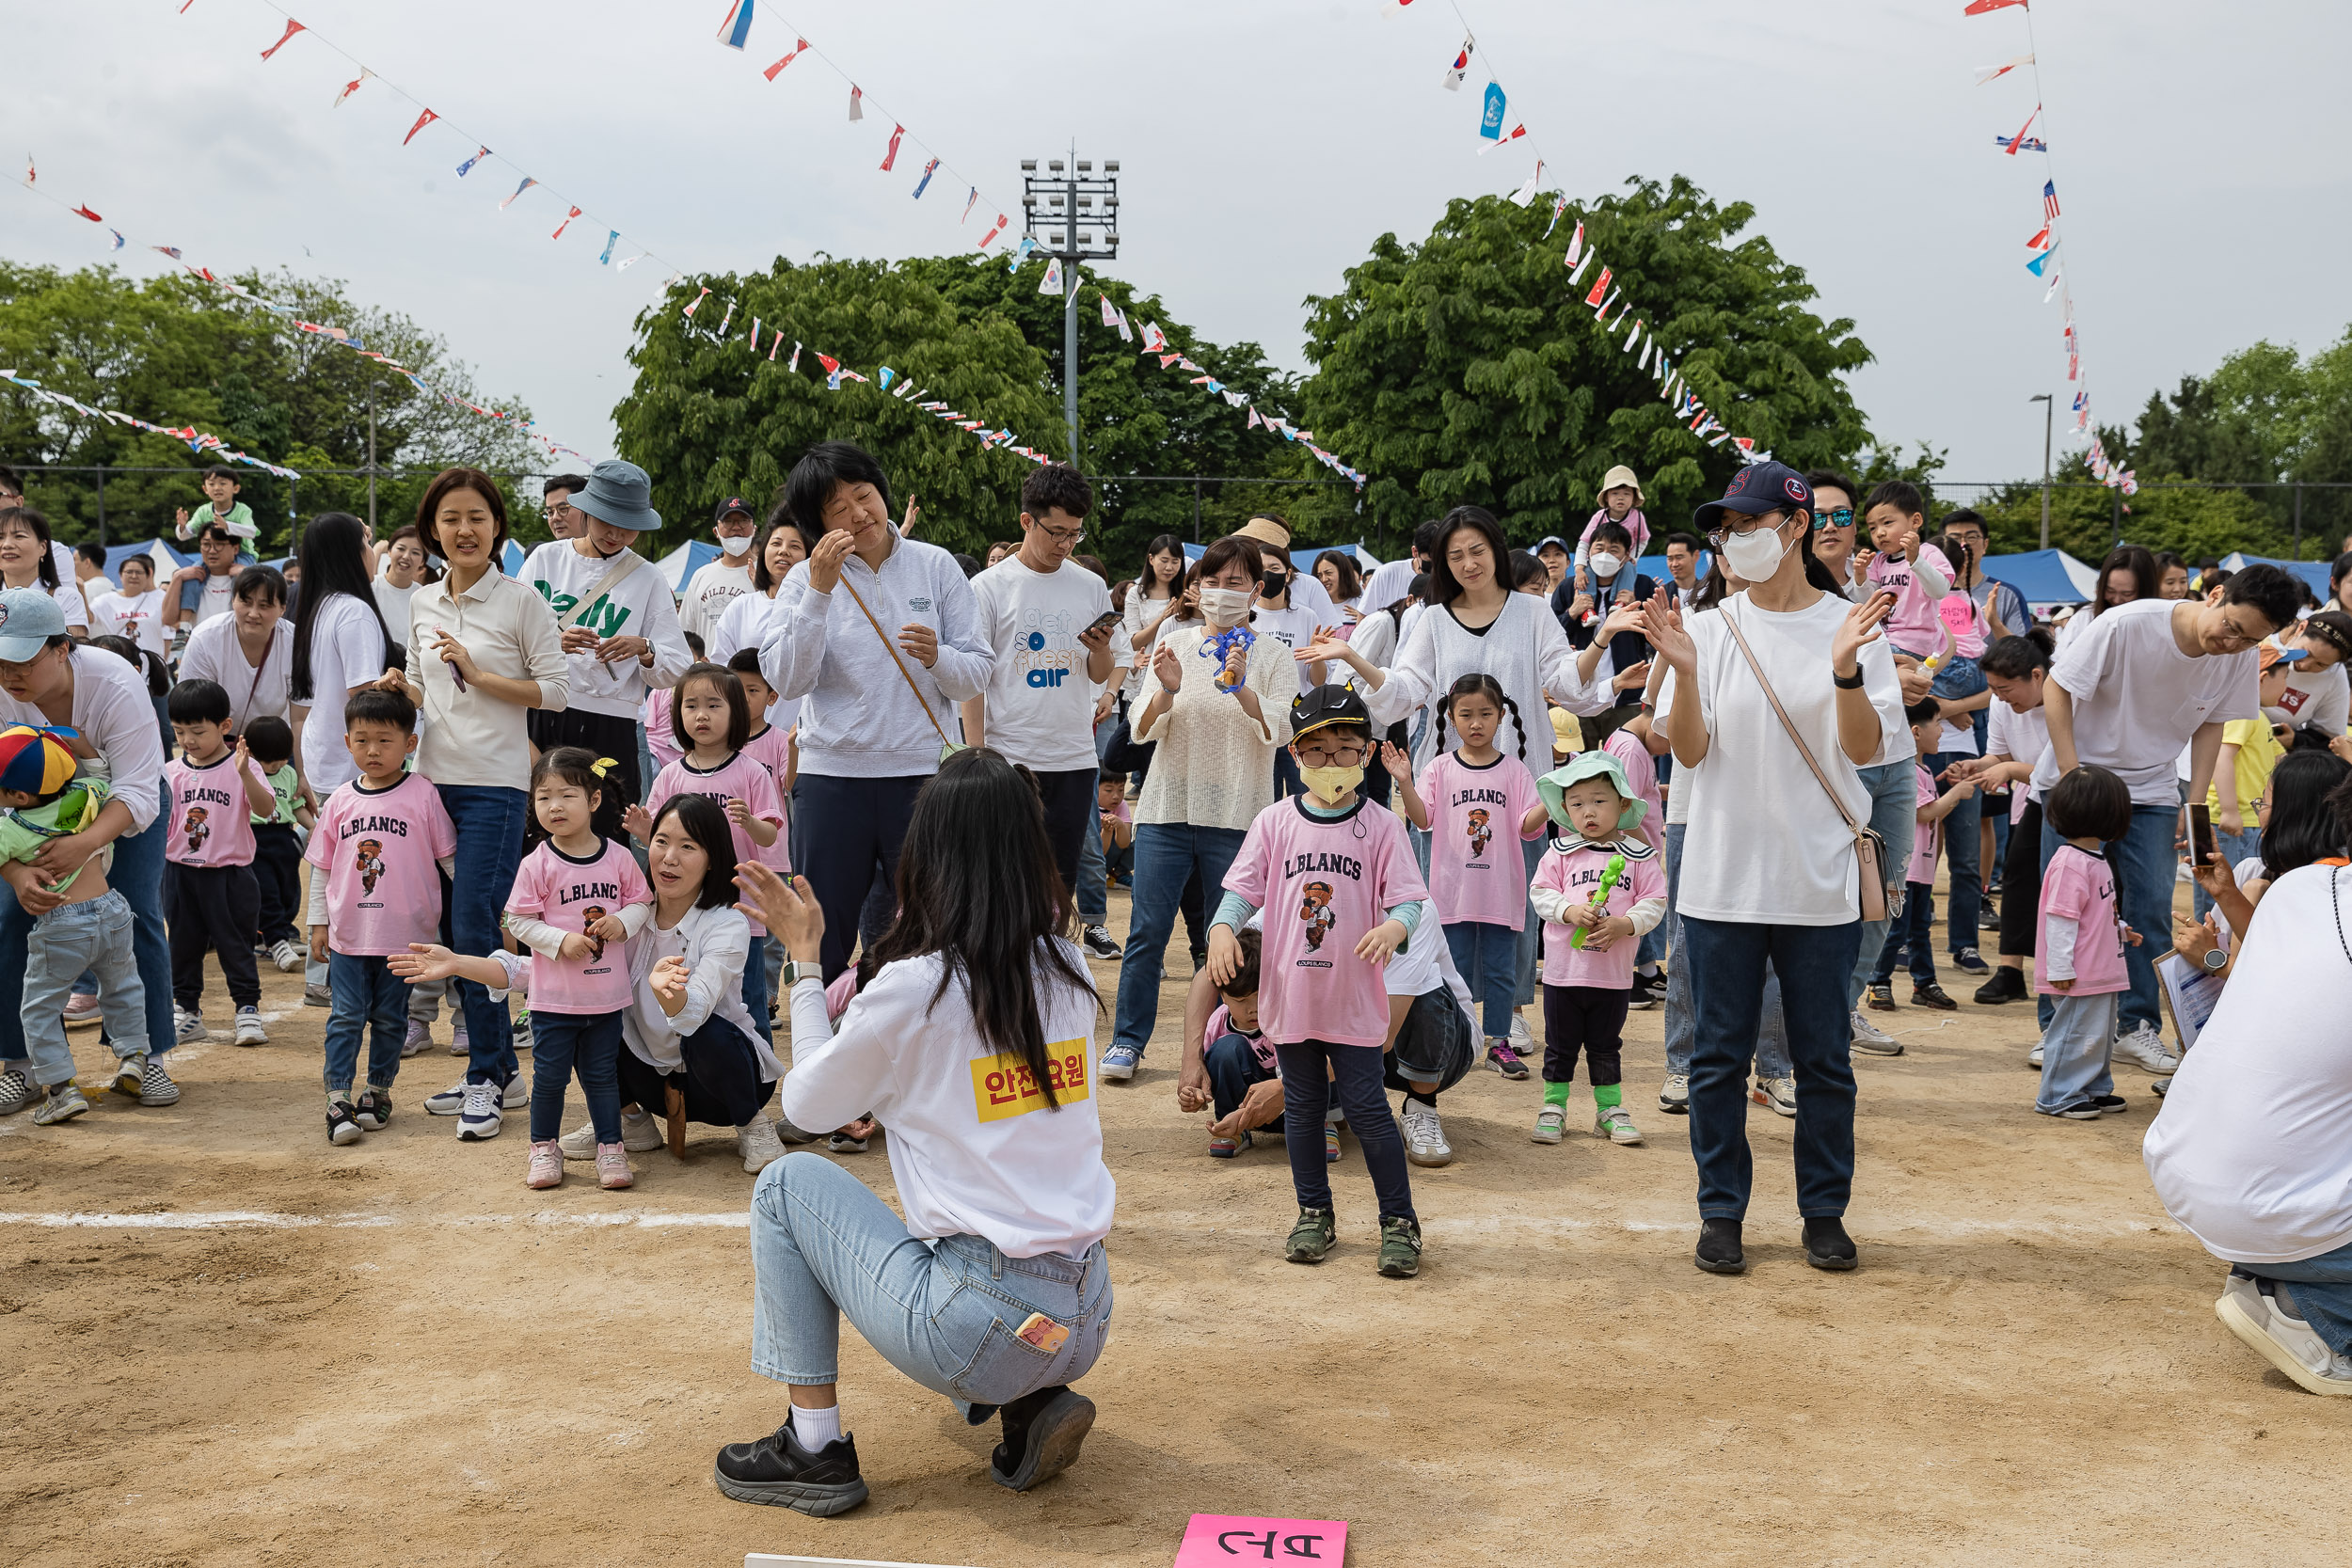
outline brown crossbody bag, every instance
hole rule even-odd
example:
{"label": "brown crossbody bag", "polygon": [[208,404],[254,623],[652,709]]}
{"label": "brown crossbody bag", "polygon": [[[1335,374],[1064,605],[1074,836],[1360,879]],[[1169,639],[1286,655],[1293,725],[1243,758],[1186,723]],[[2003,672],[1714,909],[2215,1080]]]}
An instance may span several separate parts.
{"label": "brown crossbody bag", "polygon": [[1854,852],[1859,879],[1859,918],[1866,922],[1886,921],[1890,915],[1883,874],[1887,847],[1867,821],[1857,823],[1834,788],[1776,695],[1727,605],[1719,611],[1785,730],[1853,836]]}

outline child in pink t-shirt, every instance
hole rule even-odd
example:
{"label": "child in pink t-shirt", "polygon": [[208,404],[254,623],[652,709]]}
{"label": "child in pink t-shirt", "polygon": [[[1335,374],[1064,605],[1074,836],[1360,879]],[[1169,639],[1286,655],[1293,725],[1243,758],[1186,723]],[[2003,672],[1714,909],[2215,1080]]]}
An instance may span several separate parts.
{"label": "child in pink t-shirt", "polygon": [[[1415,784],[1393,746],[1383,752],[1408,818],[1430,836],[1429,890],[1454,963],[1482,1006],[1486,1063],[1505,1077],[1521,1081],[1529,1075],[1508,1037],[1516,1006],[1518,943],[1525,924],[1529,865],[1519,844],[1541,837],[1545,813],[1524,757],[1526,734],[1516,705],[1491,675],[1474,673],[1458,678],[1438,708],[1437,754]],[[1507,714],[1517,724],[1519,756],[1505,754],[1494,743]],[[1461,736],[1459,748],[1450,752],[1444,749],[1444,729],[1450,721]]]}
{"label": "child in pink t-shirt", "polygon": [[2116,870],[2104,847],[2126,836],[2134,812],[2128,784],[2104,767],[2082,766],[2059,779],[2043,800],[2044,820],[2064,842],[2043,867],[2039,908],[2035,964],[2036,992],[2052,999],[2052,1015],[2042,1039],[2042,1070],[2035,1109],[2042,1115],[2087,1121],[2122,1111],[2125,1102],[2114,1093],[2109,1063],[2122,994],[2128,989],[2123,945],[2138,945],[2142,936],[2120,921]]}
{"label": "child in pink t-shirt", "polygon": [[[653,819],[666,800],[678,794],[704,794],[717,800],[729,816],[738,862],[757,860],[780,871],[789,870],[784,807],[770,764],[747,750],[752,714],[743,683],[732,670],[705,662],[690,668],[675,688],[674,736],[684,750],[678,760],[663,768],[649,789],[644,806],[629,808],[623,817],[628,832],[644,844],[650,839]],[[741,995],[751,1018],[764,1032],[768,1027],[768,992],[766,966],[747,963]],[[768,934],[756,919],[750,920],[751,935],[757,942]]]}
{"label": "child in pink t-shirt", "polygon": [[1584,1053],[1596,1105],[1595,1134],[1619,1144],[1639,1144],[1642,1138],[1622,1103],[1622,1033],[1632,997],[1636,953],[1641,938],[1659,925],[1665,915],[1665,882],[1659,852],[1637,832],[1649,809],[1631,788],[1618,757],[1605,750],[1582,752],[1538,782],[1545,811],[1565,832],[1548,848],[1535,873],[1530,897],[1544,922],[1545,1092],[1532,1136],[1539,1144],[1562,1141],[1577,1054]]}
{"label": "child in pink t-shirt", "polygon": [[1284,1084],[1285,1143],[1301,1212],[1284,1246],[1291,1262],[1320,1263],[1335,1241],[1335,1219],[1320,1132],[1334,1090],[1358,1138],[1380,1201],[1380,1274],[1407,1278],[1418,1272],[1422,1234],[1412,1207],[1403,1141],[1384,1088],[1384,1053],[1391,1014],[1383,974],[1390,956],[1412,939],[1426,894],[1400,819],[1357,792],[1374,747],[1370,711],[1352,688],[1327,685],[1301,693],[1292,703],[1292,752],[1307,793],[1280,800],[1256,816],[1223,883],[1227,894],[1211,926],[1208,972],[1219,986],[1232,979],[1243,958],[1238,934],[1254,911],[1264,909],[1259,1000],[1262,1032],[1274,1046]]}
{"label": "child in pink t-shirt", "polygon": [[626,1188],[632,1180],[622,1143],[617,1071],[623,1014],[634,1002],[625,944],[651,915],[652,891],[628,845],[596,834],[592,822],[603,792],[596,756],[581,748],[561,747],[542,754],[531,779],[533,814],[546,837],[522,862],[506,906],[504,927],[532,955],[528,980],[533,1062],[527,1184],[534,1188],[555,1187],[562,1180],[563,1158],[558,1140],[565,1089],[576,1069],[595,1129],[599,1183],[609,1189]]}
{"label": "child in pink t-shirt", "polygon": [[160,807],[167,826],[163,898],[169,935],[174,993],[181,1042],[207,1037],[201,1011],[205,953],[216,951],[235,1012],[235,1044],[250,1047],[267,1042],[259,1011],[259,975],[253,946],[259,928],[260,884],[252,864],[256,847],[249,821],[254,811],[275,811],[277,800],[240,737],[231,752],[227,727],[232,715],[230,695],[218,683],[193,679],[173,688],[167,706],[183,755],[165,766]]}
{"label": "child in pink t-shirt", "polygon": [[[403,767],[414,749],[416,711],[405,693],[370,689],[349,699],[344,711],[345,742],[358,773],[324,801],[304,854],[310,866],[308,927],[311,958],[328,965],[331,1009],[324,1036],[329,1142],[344,1146],[388,1125],[391,1113],[389,1089],[400,1069],[411,985],[388,963],[416,943],[436,942],[442,910],[441,876],[454,876],[455,831],[435,784]],[[361,1037],[371,1028],[367,1083],[355,1104],[352,1094]]]}
{"label": "child in pink t-shirt", "polygon": [[1873,586],[1896,594],[1898,602],[1883,626],[1888,639],[1898,650],[1924,658],[1941,652],[1945,629],[1936,606],[1951,590],[1954,571],[1942,550],[1924,541],[1924,503],[1917,489],[1904,481],[1889,481],[1873,489],[1864,511],[1873,551],[1867,562],[1866,577]]}

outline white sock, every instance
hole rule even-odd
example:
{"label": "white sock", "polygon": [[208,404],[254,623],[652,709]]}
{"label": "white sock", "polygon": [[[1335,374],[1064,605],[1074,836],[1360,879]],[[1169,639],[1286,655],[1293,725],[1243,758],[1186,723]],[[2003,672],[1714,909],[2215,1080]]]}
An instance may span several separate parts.
{"label": "white sock", "polygon": [[795,1404],[792,1408],[792,1424],[796,1436],[803,1448],[814,1452],[839,1439],[843,1433],[840,1406],[837,1402],[832,1406],[818,1408]]}

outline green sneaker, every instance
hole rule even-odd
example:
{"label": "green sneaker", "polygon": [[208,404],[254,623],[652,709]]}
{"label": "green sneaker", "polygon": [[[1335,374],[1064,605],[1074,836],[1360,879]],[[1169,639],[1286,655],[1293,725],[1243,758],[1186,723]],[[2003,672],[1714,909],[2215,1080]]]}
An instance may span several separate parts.
{"label": "green sneaker", "polygon": [[1399,1216],[1391,1216],[1382,1220],[1377,1273],[1384,1277],[1409,1278],[1418,1275],[1422,1243],[1420,1227],[1415,1220]]}
{"label": "green sneaker", "polygon": [[1285,1259],[1296,1263],[1317,1264],[1324,1260],[1336,1240],[1334,1212],[1330,1209],[1301,1208],[1295,1223],[1285,1243]]}

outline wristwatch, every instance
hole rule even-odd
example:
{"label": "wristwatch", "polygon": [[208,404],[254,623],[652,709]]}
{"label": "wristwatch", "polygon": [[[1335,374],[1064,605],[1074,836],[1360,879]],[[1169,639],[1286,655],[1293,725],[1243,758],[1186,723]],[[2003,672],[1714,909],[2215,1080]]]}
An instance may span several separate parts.
{"label": "wristwatch", "polygon": [[794,960],[788,958],[781,967],[780,981],[783,989],[787,994],[802,978],[821,979],[820,974],[813,968],[805,971]]}
{"label": "wristwatch", "polygon": [[2208,974],[2219,974],[2229,964],[2229,955],[2217,946],[2206,951],[2199,960],[2201,966]]}

